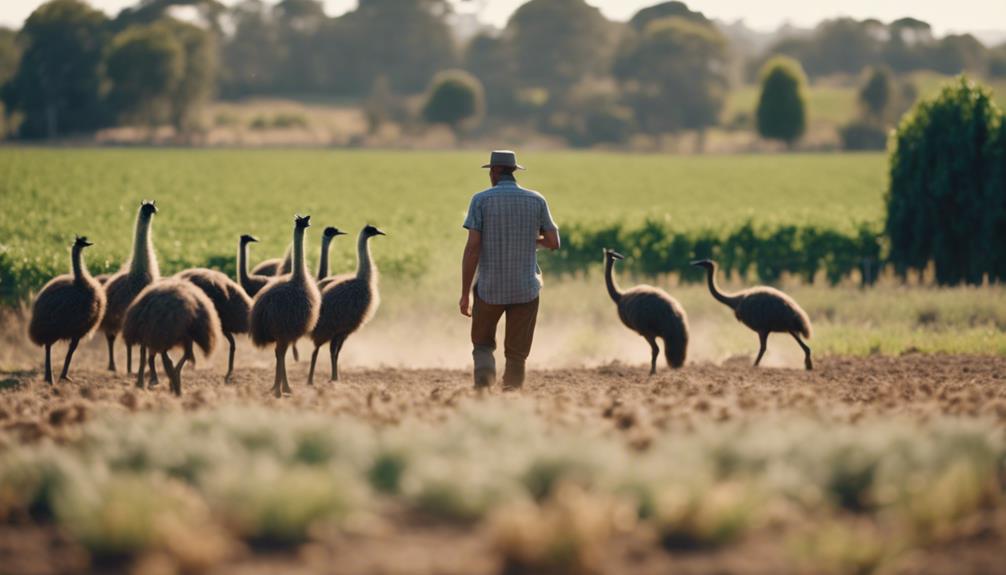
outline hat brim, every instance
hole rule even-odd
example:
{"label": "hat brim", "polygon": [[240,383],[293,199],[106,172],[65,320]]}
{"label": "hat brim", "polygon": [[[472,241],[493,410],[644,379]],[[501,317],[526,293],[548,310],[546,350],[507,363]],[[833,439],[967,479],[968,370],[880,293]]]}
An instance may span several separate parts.
{"label": "hat brim", "polygon": [[516,164],[512,166],[508,165],[498,164],[487,164],[480,166],[483,168],[490,168],[497,165],[501,167],[512,167],[518,170],[525,170],[526,168],[519,164]]}

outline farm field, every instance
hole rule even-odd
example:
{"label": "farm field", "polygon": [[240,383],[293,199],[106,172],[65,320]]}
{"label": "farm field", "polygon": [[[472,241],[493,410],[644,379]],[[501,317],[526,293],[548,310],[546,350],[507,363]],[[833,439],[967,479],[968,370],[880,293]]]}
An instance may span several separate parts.
{"label": "farm field", "polygon": [[[0,573],[455,573],[459,574],[736,573],[1006,573],[1000,557],[1006,535],[1006,291],[1002,286],[935,288],[886,276],[870,289],[849,278],[833,286],[785,275],[778,284],[806,308],[814,326],[815,371],[802,370],[802,354],[790,337],[773,335],[761,368],[750,367],[759,342],[700,284],[683,284],[673,275],[645,278],[617,272],[623,288],[646,280],[670,291],[689,313],[691,335],[686,368],[646,377],[649,346],[621,325],[596,267],[560,277],[542,257],[546,283],[527,385],[520,393],[471,390],[467,322],[455,310],[463,216],[470,194],[487,187],[482,154],[303,150],[167,150],[0,148],[0,564]],[[329,383],[327,353],[319,363],[320,382],[305,386],[309,342],[300,343],[301,362],[289,364],[293,395],[278,401],[270,396],[273,356],[239,335],[236,380],[224,386],[222,351],[183,373],[184,396],[171,397],[165,383],[149,391],[135,389],[131,375],[107,372],[104,340],[84,342],[74,357],[73,380],[49,388],[41,379],[42,352],[27,340],[25,294],[68,266],[67,247],[78,232],[96,243],[85,255],[92,273],[116,269],[128,254],[135,211],[141,199],[157,199],[153,241],[165,275],[196,265],[233,272],[238,235],[253,232],[252,262],[283,254],[295,212],[311,214],[308,259],[315,262],[321,228],[333,224],[353,234],[332,244],[333,269],[353,269],[355,232],[370,222],[389,232],[370,244],[381,273],[381,307],[373,321],[348,340],[341,362],[343,382]],[[658,219],[682,230],[731,229],[750,220],[760,225],[817,224],[842,231],[882,220],[886,160],[881,154],[690,157],[527,151],[520,182],[545,192],[560,227]],[[751,283],[720,278],[726,290]],[[58,367],[66,345],[53,348]],[[611,245],[631,255],[634,246]]]}

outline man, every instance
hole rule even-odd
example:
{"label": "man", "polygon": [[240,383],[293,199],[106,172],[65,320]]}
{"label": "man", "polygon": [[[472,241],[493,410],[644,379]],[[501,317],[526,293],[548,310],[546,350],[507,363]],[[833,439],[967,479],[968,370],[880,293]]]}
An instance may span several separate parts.
{"label": "man", "polygon": [[[482,167],[488,168],[492,187],[473,196],[464,225],[469,234],[462,261],[462,292],[459,306],[462,314],[472,318],[472,331],[475,388],[485,388],[497,381],[494,354],[496,346],[495,336],[497,325],[502,316],[506,314],[505,343],[506,364],[502,383],[505,390],[519,389],[524,382],[525,361],[530,352],[536,321],[542,280],[536,257],[537,247],[553,250],[560,248],[559,233],[545,200],[539,193],[519,187],[514,176],[514,171],[525,169],[517,163],[514,151],[503,150],[491,152],[490,162]],[[477,270],[479,275],[474,291],[474,306],[470,299]]]}

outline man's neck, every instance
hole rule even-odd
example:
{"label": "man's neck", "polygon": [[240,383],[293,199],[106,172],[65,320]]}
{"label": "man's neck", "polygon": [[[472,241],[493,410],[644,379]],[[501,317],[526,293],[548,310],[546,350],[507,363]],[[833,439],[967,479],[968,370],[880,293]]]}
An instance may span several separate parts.
{"label": "man's neck", "polygon": [[516,182],[516,178],[510,174],[503,174],[498,176],[494,185],[498,185],[505,182]]}

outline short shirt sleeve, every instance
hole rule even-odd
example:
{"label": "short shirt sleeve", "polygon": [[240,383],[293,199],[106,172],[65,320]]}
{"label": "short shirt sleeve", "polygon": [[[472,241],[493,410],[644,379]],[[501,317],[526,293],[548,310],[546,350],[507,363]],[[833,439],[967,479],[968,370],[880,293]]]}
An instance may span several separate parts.
{"label": "short shirt sleeve", "polygon": [[482,231],[483,223],[481,204],[478,199],[478,196],[473,196],[469,206],[466,218],[464,222],[463,227],[470,230]]}
{"label": "short shirt sleeve", "polygon": [[548,231],[557,230],[558,228],[553,219],[546,200],[542,199],[539,220],[539,226],[542,231]]}

